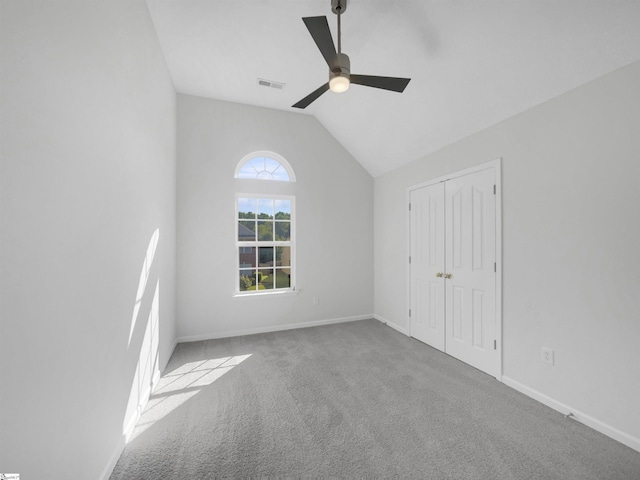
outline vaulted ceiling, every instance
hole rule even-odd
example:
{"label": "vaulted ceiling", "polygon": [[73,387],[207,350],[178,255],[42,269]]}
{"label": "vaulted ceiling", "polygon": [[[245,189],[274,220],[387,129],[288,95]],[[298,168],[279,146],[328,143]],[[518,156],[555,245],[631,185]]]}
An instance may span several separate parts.
{"label": "vaulted ceiling", "polygon": [[[352,73],[412,78],[403,94],[354,85],[344,94],[326,93],[303,111],[290,106],[328,81],[328,68],[301,18],[326,14],[335,40],[337,27],[330,0],[146,0],[177,92],[315,116],[372,175],[376,177],[632,62],[640,60],[640,0],[350,0],[342,17],[342,51],[350,56]],[[284,83],[282,90],[258,85],[258,78]]]}

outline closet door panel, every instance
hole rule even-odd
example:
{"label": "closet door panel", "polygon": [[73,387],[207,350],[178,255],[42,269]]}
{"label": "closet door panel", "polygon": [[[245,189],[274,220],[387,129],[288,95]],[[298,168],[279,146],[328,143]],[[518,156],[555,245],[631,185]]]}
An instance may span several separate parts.
{"label": "closet door panel", "polygon": [[494,185],[496,180],[493,168],[448,180],[445,185],[445,352],[473,366],[493,375],[497,374],[498,354],[494,346],[496,335],[496,281],[494,267],[496,259],[495,240],[496,230]]}
{"label": "closet door panel", "polygon": [[410,215],[410,285],[410,332],[411,336],[444,352],[445,325],[444,319],[444,184],[440,183],[410,191],[411,210]]}

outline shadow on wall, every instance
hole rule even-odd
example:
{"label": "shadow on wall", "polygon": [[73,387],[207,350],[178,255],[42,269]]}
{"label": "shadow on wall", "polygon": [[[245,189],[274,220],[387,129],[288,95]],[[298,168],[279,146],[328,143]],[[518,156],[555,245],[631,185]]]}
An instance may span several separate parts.
{"label": "shadow on wall", "polygon": [[[159,229],[155,229],[149,242],[143,262],[130,326],[127,349],[127,363],[135,366],[132,372],[127,370],[126,377],[133,375],[130,391],[122,427],[122,432],[126,439],[131,433],[144,408],[151,391],[153,383],[158,380],[160,374],[159,367],[159,311],[160,279],[151,273],[158,269],[152,269],[159,241]],[[154,282],[155,286],[150,304],[149,300]],[[146,318],[146,324],[141,320]]]}

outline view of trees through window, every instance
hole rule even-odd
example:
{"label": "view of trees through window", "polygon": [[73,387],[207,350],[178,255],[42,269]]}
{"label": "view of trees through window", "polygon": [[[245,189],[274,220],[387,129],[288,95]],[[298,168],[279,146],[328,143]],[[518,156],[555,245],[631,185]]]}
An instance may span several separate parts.
{"label": "view of trees through window", "polygon": [[237,202],[237,208],[239,271],[239,291],[252,291],[286,289],[291,288],[292,248],[291,230],[292,224],[292,198],[276,197],[238,197]]}

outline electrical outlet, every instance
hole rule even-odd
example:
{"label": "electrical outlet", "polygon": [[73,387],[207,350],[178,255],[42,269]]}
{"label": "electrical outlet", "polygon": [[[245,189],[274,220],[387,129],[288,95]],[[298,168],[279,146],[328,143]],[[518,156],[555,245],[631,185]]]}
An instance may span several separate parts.
{"label": "electrical outlet", "polygon": [[554,365],[554,350],[546,347],[542,347],[541,352],[541,358],[543,362],[552,365]]}
{"label": "electrical outlet", "polygon": [[313,305],[319,305],[319,297],[313,297]]}

